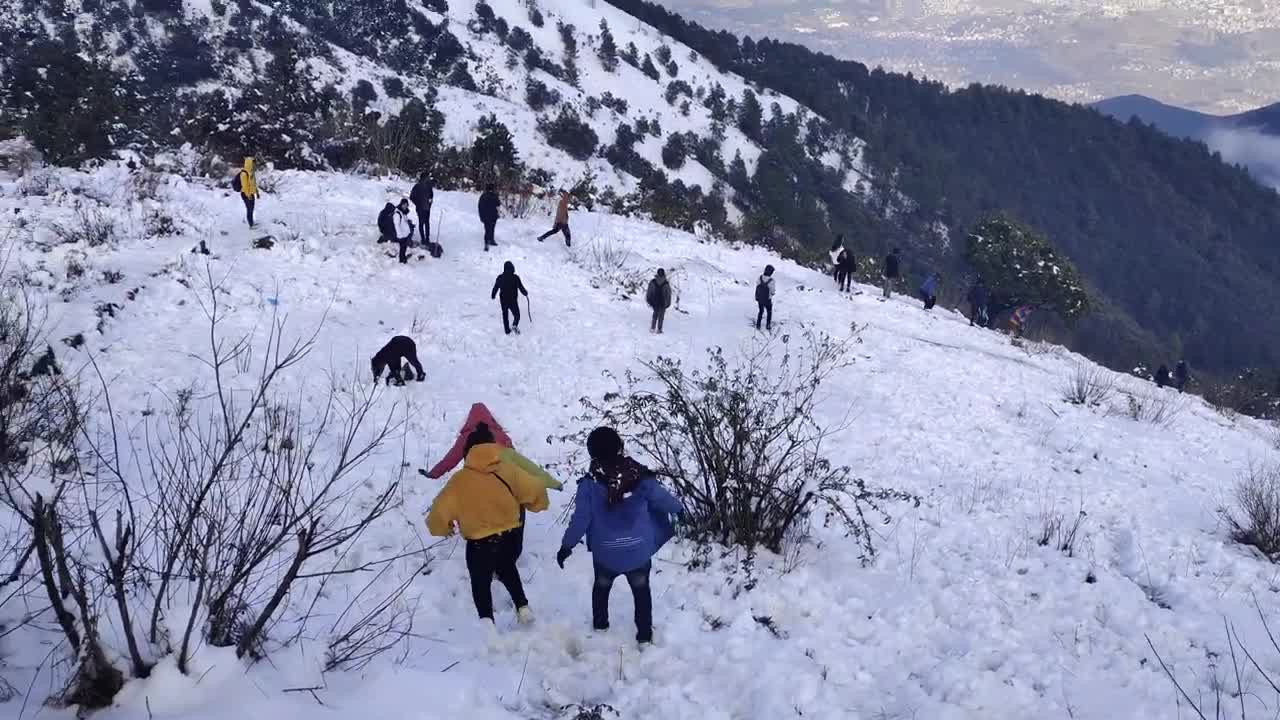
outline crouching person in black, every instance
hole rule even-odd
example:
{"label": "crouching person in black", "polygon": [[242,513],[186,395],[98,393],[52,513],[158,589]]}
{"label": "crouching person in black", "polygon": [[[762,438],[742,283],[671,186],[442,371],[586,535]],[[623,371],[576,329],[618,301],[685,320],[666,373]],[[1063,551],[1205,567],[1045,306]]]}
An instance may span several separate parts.
{"label": "crouching person in black", "polygon": [[410,338],[405,336],[395,336],[376,354],[371,358],[371,366],[375,379],[375,383],[382,379],[383,371],[389,368],[390,372],[386,378],[387,385],[394,384],[402,387],[405,383],[401,361],[406,360],[416,373],[416,379],[419,383],[425,380],[425,374],[422,366],[417,358],[415,342]]}

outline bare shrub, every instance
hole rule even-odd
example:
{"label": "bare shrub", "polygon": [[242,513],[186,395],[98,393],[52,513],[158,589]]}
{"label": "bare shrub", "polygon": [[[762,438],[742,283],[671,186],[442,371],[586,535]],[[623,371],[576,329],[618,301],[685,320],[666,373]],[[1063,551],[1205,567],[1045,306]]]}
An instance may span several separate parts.
{"label": "bare shrub", "polygon": [[382,578],[393,567],[389,562],[356,594],[330,628],[324,666],[325,671],[360,671],[378,656],[395,648],[412,636],[416,605],[408,602],[406,595],[417,576],[425,571],[428,564],[424,562],[389,592],[369,603],[362,602],[368,590]]}
{"label": "bare shrub", "polygon": [[1042,511],[1040,519],[1040,529],[1036,537],[1037,544],[1043,547],[1052,547],[1070,557],[1074,557],[1082,529],[1087,518],[1086,510],[1080,509],[1073,518],[1068,519],[1064,513],[1056,507],[1050,507]]}
{"label": "bare shrub", "polygon": [[1121,415],[1137,422],[1148,423],[1163,428],[1168,428],[1174,424],[1186,407],[1186,398],[1181,394],[1162,390],[1158,392],[1122,390],[1118,393],[1123,399],[1123,406],[1112,406],[1110,414]]}
{"label": "bare shrub", "polygon": [[1072,404],[1094,407],[1101,405],[1111,398],[1114,388],[1115,381],[1112,373],[1101,367],[1086,363],[1079,363],[1074,369],[1062,388],[1062,396],[1065,401]]}
{"label": "bare shrub", "polygon": [[1221,513],[1229,526],[1232,539],[1236,542],[1255,547],[1274,562],[1280,561],[1280,463],[1268,466],[1255,466],[1250,468],[1245,475],[1238,480],[1234,488],[1235,509],[1223,508]]}
{"label": "bare shrub", "polygon": [[[887,521],[886,502],[920,503],[918,497],[903,491],[869,485],[846,466],[835,465],[824,454],[824,446],[840,428],[823,427],[815,418],[821,387],[831,375],[849,366],[850,346],[858,340],[836,341],[827,336],[808,333],[802,346],[792,349],[789,338],[766,342],[734,364],[717,348],[708,350],[708,368],[686,372],[678,360],[662,357],[643,364],[644,374],[626,373],[615,390],[598,401],[582,399],[587,411],[582,420],[614,426],[657,465],[656,472],[671,483],[684,504],[687,536],[698,542],[764,548],[780,553],[787,540],[803,536],[815,512],[840,525],[858,541],[864,562],[875,556],[871,517]],[[579,447],[586,430],[566,439]]]}
{"label": "bare shrub", "polygon": [[629,297],[643,292],[649,279],[647,268],[634,266],[634,256],[627,244],[611,237],[593,239],[585,245],[574,249],[571,256],[574,261],[590,273],[592,286],[597,288],[612,287],[618,290],[622,296]]}
{"label": "bare shrub", "polygon": [[119,237],[115,220],[97,204],[76,201],[74,218],[66,223],[55,223],[52,227],[54,233],[62,243],[81,244],[87,247],[94,248],[106,245],[114,245]]}
{"label": "bare shrub", "polygon": [[17,185],[20,195],[41,197],[47,196],[58,190],[61,186],[55,173],[52,169],[45,167],[40,167],[32,169],[21,177]]}
{"label": "bare shrub", "polygon": [[501,195],[501,203],[504,217],[520,219],[527,218],[534,214],[535,209],[538,209],[545,204],[535,194],[532,187],[525,186],[506,189]]}
{"label": "bare shrub", "polygon": [[148,237],[168,237],[178,235],[178,229],[173,217],[165,210],[160,208],[155,208],[148,213],[146,217],[146,232]]}
{"label": "bare shrub", "polygon": [[143,168],[131,174],[131,188],[135,200],[160,200],[161,192],[165,182],[165,178],[161,173],[149,168]]}
{"label": "bare shrub", "polygon": [[20,177],[26,176],[33,168],[43,162],[43,157],[37,148],[29,141],[22,137],[16,137],[8,140],[0,141],[0,170],[6,170]]}

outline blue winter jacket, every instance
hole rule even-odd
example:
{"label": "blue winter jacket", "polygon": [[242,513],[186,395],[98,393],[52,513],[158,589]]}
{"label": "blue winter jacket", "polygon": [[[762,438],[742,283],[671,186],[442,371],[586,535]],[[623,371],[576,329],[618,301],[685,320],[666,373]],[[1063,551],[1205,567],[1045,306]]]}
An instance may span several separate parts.
{"label": "blue winter jacket", "polygon": [[937,276],[931,273],[920,287],[920,291],[927,296],[931,296],[935,295],[938,282]]}
{"label": "blue winter jacket", "polygon": [[642,567],[673,534],[670,516],[682,514],[683,509],[678,500],[652,476],[648,475],[616,506],[609,507],[606,487],[588,475],[580,479],[577,486],[574,511],[562,539],[562,547],[573,548],[586,536],[588,548],[598,565],[620,574]]}

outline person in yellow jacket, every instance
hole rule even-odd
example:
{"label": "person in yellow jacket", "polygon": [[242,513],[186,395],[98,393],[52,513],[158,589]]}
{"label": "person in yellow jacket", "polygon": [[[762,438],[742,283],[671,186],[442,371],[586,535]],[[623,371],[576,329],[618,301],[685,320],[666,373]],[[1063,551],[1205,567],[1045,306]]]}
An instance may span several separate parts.
{"label": "person in yellow jacket", "polygon": [[253,157],[245,156],[243,163],[243,167],[237,174],[233,187],[240,193],[246,209],[246,218],[251,229],[254,225],[254,210],[259,194],[255,171],[255,161]]}
{"label": "person in yellow jacket", "polygon": [[546,484],[504,457],[504,448],[496,443],[493,434],[486,428],[479,428],[468,436],[463,469],[451,476],[443,490],[437,496],[425,520],[431,535],[443,537],[453,534],[455,525],[466,541],[466,562],[470,576],[473,599],[480,618],[492,622],[494,618],[491,585],[495,574],[510,594],[521,624],[532,622],[533,618],[516,565],[521,543],[522,511],[541,512],[549,507]]}
{"label": "person in yellow jacket", "polygon": [[539,237],[538,240],[541,242],[558,232],[562,232],[564,236],[567,247],[571,246],[571,233],[569,227],[569,212],[570,194],[568,190],[561,190],[554,221],[553,228]]}

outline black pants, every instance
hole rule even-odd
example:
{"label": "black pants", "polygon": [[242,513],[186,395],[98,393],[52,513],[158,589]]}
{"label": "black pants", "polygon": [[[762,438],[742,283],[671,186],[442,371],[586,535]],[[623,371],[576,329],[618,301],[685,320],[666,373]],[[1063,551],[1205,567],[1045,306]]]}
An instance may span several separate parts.
{"label": "black pants", "polygon": [[764,301],[758,301],[758,312],[757,319],[754,326],[759,329],[761,325],[761,320],[767,316],[767,322],[766,329],[771,329],[772,323],[772,312],[773,308],[771,299]]}
{"label": "black pants", "polygon": [[840,271],[839,286],[840,290],[846,292],[851,291],[853,274],[851,270],[846,269]]}
{"label": "black pants", "polygon": [[418,208],[417,213],[419,233],[420,239],[424,246],[430,241],[429,223],[430,219],[430,204],[423,208]]}
{"label": "black pants", "polygon": [[505,334],[510,334],[514,329],[518,330],[521,317],[520,311],[517,299],[510,302],[501,301],[501,309]]}
{"label": "black pants", "polygon": [[562,232],[565,239],[566,246],[571,246],[571,233],[567,223],[555,223],[552,229],[540,236],[537,240],[542,241],[558,232]]}
{"label": "black pants", "polygon": [[465,556],[470,578],[474,603],[480,618],[493,618],[493,605],[491,587],[492,580],[495,575],[508,591],[516,608],[526,607],[528,603],[516,565],[519,537],[518,528],[479,540],[467,540]]}
{"label": "black pants", "polygon": [[397,239],[399,247],[399,262],[403,264],[407,263],[408,257],[408,249],[409,245],[412,241],[412,235],[408,237]]}
{"label": "black pants", "polygon": [[[416,379],[421,382],[425,377],[425,372],[416,355],[415,351],[404,356],[404,360],[411,366],[416,373]],[[406,379],[403,374],[403,367],[399,358],[395,358],[390,365],[391,378],[398,383]]]}
{"label": "black pants", "polygon": [[609,628],[609,598],[614,582],[619,575],[624,575],[633,595],[637,641],[643,643],[652,642],[652,600],[650,582],[651,563],[647,563],[642,567],[626,573],[617,573],[596,564],[592,596],[593,627],[598,630],[605,630]]}
{"label": "black pants", "polygon": [[247,222],[250,227],[253,227],[255,223],[254,218],[254,211],[256,199],[252,196],[242,194],[242,199],[246,209],[246,216]]}
{"label": "black pants", "polygon": [[931,310],[936,304],[937,298],[933,295],[929,295],[922,291],[921,290],[920,296],[923,301],[925,310]]}
{"label": "black pants", "polygon": [[661,333],[663,330],[666,308],[659,307],[655,307],[652,312],[651,325],[651,331],[656,331]]}
{"label": "black pants", "polygon": [[496,246],[496,242],[494,236],[496,224],[496,220],[491,222],[484,222],[484,241],[485,251],[488,251],[489,246]]}

